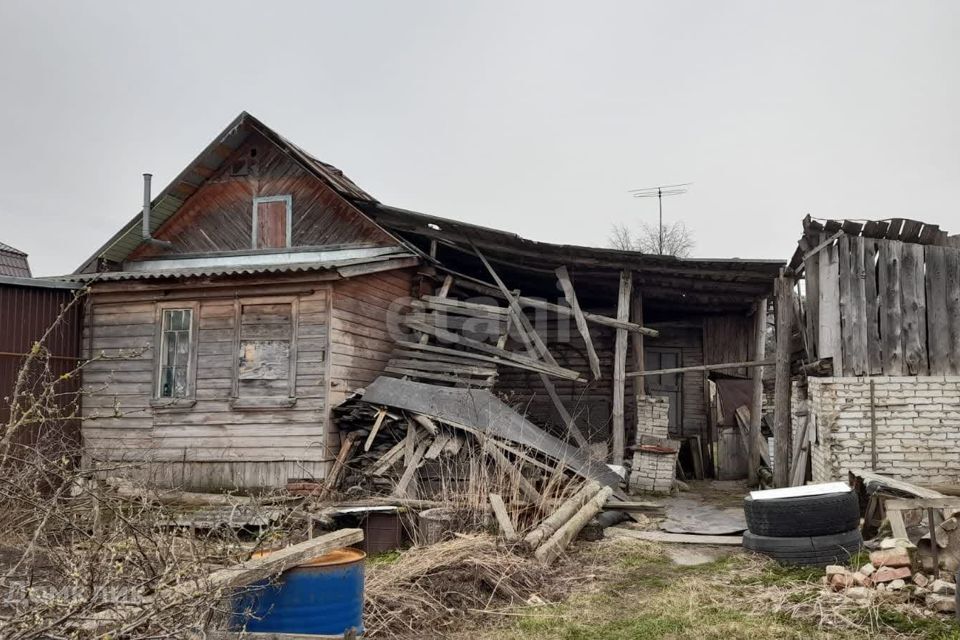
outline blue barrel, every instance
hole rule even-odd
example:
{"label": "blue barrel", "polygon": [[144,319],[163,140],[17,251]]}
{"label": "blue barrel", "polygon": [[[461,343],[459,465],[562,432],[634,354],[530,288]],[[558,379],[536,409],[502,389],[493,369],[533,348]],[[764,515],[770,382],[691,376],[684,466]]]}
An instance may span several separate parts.
{"label": "blue barrel", "polygon": [[250,632],[263,632],[329,635],[342,635],[353,630],[359,635],[363,633],[362,613],[364,596],[364,552],[350,548],[342,548],[282,573],[277,580],[257,583],[233,600],[233,625],[235,629],[245,629]]}

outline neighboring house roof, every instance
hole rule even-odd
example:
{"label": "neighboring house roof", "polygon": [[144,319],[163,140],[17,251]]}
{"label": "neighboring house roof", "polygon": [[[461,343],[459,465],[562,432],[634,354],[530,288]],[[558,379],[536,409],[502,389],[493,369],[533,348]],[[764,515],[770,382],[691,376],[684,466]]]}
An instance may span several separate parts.
{"label": "neighboring house roof", "polygon": [[30,268],[28,263],[27,254],[15,248],[0,242],[0,276],[24,278],[31,278],[31,273]]}

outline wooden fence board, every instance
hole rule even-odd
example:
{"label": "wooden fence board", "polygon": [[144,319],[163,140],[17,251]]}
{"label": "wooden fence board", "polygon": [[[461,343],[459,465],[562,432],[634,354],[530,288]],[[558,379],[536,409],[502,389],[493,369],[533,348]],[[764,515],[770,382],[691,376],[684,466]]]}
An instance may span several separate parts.
{"label": "wooden fence board", "polygon": [[903,338],[904,360],[909,375],[927,375],[929,370],[927,356],[925,289],[923,267],[923,245],[904,243],[901,267],[901,295],[903,319]]}
{"label": "wooden fence board", "polygon": [[925,274],[925,290],[926,298],[929,366],[931,375],[944,375],[949,368],[950,338],[947,311],[945,248],[937,246],[926,246],[923,251],[926,265]]}
{"label": "wooden fence board", "polygon": [[839,277],[839,261],[837,243],[820,251],[819,278],[819,308],[818,353],[820,358],[832,357],[834,371],[838,373],[842,371],[842,354],[840,324]]}
{"label": "wooden fence board", "polygon": [[881,356],[884,374],[890,376],[902,376],[906,371],[903,357],[902,318],[901,282],[902,243],[890,240],[880,241],[879,271]]}
{"label": "wooden fence board", "polygon": [[843,235],[839,238],[840,296],[841,331],[843,355],[843,376],[863,376],[867,371],[867,352],[865,322],[866,321],[864,281],[862,277],[863,265],[863,238]]}
{"label": "wooden fence board", "polygon": [[878,375],[883,372],[882,364],[879,319],[879,305],[877,283],[877,241],[870,239],[863,239],[864,248],[863,265],[865,275],[864,284],[865,289],[867,345],[869,374]]}
{"label": "wooden fence board", "polygon": [[[806,289],[806,319],[805,326],[807,341],[808,359],[813,361],[820,357],[818,349],[820,280],[819,272],[820,256],[822,252],[817,252],[804,259],[804,266]],[[817,244],[826,240],[823,234],[818,235]]]}
{"label": "wooden fence board", "polygon": [[945,248],[946,291],[947,305],[947,315],[950,338],[949,343],[949,368],[947,372],[950,375],[960,375],[960,250],[951,248]]}

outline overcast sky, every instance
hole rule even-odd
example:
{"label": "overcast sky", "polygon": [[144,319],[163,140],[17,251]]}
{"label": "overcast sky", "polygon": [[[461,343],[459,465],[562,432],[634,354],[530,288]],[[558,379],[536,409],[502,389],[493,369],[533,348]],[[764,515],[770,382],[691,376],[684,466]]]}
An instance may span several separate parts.
{"label": "overcast sky", "polygon": [[694,182],[688,194],[665,200],[665,218],[684,220],[696,235],[695,256],[787,259],[794,248],[802,216],[863,218],[916,217],[960,233],[960,2],[583,2],[105,2],[0,1],[0,240],[27,251],[36,275],[71,272],[140,209],[142,171],[152,171],[159,191],[241,110],[246,110],[322,159],[335,165],[384,203],[509,230],[537,240],[604,246],[613,222],[656,221],[656,200],[632,200],[627,189],[663,183]]}

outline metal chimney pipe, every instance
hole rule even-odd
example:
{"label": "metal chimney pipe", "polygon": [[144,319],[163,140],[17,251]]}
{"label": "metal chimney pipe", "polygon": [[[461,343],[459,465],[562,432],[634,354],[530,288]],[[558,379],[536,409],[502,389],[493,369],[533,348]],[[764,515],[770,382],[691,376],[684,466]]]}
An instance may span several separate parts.
{"label": "metal chimney pipe", "polygon": [[151,229],[150,225],[151,207],[151,184],[152,174],[148,173],[143,173],[143,200],[142,223],[142,237],[147,240],[151,239]]}

